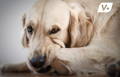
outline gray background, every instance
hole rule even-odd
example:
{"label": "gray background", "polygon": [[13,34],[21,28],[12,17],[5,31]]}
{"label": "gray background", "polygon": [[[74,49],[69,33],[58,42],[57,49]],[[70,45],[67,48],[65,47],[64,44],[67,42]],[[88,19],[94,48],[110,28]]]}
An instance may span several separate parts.
{"label": "gray background", "polygon": [[0,0],[0,65],[11,63],[18,63],[26,60],[27,54],[28,53],[22,46],[20,37],[21,33],[22,23],[21,25],[21,20],[22,16],[26,10],[27,11],[30,7],[31,9],[31,7],[36,0]]}

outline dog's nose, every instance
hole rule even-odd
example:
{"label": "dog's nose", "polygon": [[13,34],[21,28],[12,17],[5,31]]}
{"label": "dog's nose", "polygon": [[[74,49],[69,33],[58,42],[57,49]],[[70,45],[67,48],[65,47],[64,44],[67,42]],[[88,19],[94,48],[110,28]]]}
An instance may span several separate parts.
{"label": "dog's nose", "polygon": [[45,61],[46,57],[44,56],[37,56],[39,57],[35,57],[30,60],[31,65],[35,68],[39,68],[43,66],[45,63]]}

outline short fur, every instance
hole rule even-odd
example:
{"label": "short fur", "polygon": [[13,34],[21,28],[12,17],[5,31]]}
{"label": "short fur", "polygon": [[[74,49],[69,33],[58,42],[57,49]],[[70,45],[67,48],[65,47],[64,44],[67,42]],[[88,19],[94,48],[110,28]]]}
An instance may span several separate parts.
{"label": "short fur", "polygon": [[[22,42],[24,47],[28,47],[30,51],[30,55],[29,59],[35,56],[40,55],[46,55],[47,57],[47,61],[45,65],[45,66],[50,65],[61,74],[71,74],[75,73],[79,75],[83,74],[94,73],[104,73],[105,69],[105,65],[113,61],[118,60],[120,59],[120,30],[120,21],[119,23],[120,17],[120,1],[118,0],[103,0],[105,1],[99,0],[38,0],[38,1],[23,17],[23,25],[24,32]],[[113,6],[112,10],[108,13],[98,13],[97,10],[100,3],[106,1],[113,2]],[[27,26],[28,26],[30,25],[34,28],[34,32],[33,35],[29,36],[29,35],[26,31]],[[54,27],[60,28],[60,30],[58,33],[50,35],[47,32],[51,30]],[[35,72],[34,68],[30,69]],[[28,62],[28,66],[31,67],[29,64]]]}

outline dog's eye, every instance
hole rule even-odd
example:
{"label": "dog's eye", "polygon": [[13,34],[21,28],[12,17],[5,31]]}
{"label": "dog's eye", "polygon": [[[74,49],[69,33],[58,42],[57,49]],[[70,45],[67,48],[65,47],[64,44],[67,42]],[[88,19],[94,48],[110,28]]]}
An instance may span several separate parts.
{"label": "dog's eye", "polygon": [[50,32],[49,30],[49,34],[54,34],[60,31],[61,30],[57,27],[53,28]]}
{"label": "dog's eye", "polygon": [[31,34],[33,33],[33,29],[32,26],[28,26],[27,28],[27,32]]}

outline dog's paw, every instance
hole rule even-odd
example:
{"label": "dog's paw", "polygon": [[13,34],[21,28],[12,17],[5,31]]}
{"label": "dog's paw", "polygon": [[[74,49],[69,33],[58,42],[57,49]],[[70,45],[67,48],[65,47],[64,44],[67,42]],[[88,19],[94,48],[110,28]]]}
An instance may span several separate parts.
{"label": "dog's paw", "polygon": [[120,61],[107,65],[106,70],[107,73],[109,77],[120,77]]}
{"label": "dog's paw", "polygon": [[3,66],[0,66],[0,75],[2,72]]}
{"label": "dog's paw", "polygon": [[11,66],[7,65],[5,65],[1,67],[0,70],[2,74],[4,73],[8,73],[17,72],[16,69],[12,68],[14,67],[10,65]]}
{"label": "dog's paw", "polygon": [[0,73],[3,73],[1,74],[9,72],[10,70],[6,64],[5,66],[1,66],[0,69]]}

